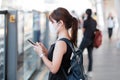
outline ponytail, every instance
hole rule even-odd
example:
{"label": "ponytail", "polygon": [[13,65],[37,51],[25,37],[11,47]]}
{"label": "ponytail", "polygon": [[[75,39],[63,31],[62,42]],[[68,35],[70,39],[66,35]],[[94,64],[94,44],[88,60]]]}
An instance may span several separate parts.
{"label": "ponytail", "polygon": [[72,27],[71,34],[71,40],[76,47],[77,47],[77,38],[78,26],[78,21],[74,16],[72,19],[72,24],[71,29]]}

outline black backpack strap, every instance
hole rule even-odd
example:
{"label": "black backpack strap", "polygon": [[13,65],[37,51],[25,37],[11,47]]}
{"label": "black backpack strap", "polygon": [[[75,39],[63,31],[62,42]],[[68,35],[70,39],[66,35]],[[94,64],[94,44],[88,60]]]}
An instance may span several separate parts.
{"label": "black backpack strap", "polygon": [[[62,38],[59,40],[62,40],[66,42],[71,48],[73,52],[73,54],[78,55],[74,53],[76,52],[76,51],[71,41],[66,38]],[[82,53],[82,50],[80,49],[76,50],[79,51]]]}
{"label": "black backpack strap", "polygon": [[59,40],[62,40],[66,42],[71,48],[74,53],[75,51],[75,49],[71,41],[66,38],[62,38]]}

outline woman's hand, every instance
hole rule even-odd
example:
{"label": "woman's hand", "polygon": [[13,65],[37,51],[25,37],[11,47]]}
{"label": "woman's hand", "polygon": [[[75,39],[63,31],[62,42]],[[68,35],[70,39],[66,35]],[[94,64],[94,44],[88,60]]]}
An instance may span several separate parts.
{"label": "woman's hand", "polygon": [[47,56],[48,51],[42,43],[40,43],[36,42],[36,46],[35,44],[34,49],[38,55],[43,54]]}

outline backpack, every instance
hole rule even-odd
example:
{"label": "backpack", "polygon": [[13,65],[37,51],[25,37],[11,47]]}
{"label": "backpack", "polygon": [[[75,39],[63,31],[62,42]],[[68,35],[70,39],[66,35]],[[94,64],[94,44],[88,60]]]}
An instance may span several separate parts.
{"label": "backpack", "polygon": [[80,49],[76,50],[74,49],[73,45],[68,39],[64,38],[60,39],[64,41],[71,47],[73,53],[71,61],[70,65],[71,63],[71,65],[68,70],[68,73],[65,73],[64,69],[62,68],[63,73],[66,79],[67,80],[88,80],[86,74],[84,72],[83,61],[83,57],[82,53]]}
{"label": "backpack", "polygon": [[102,32],[98,29],[96,29],[95,34],[93,46],[96,48],[99,48],[102,43]]}

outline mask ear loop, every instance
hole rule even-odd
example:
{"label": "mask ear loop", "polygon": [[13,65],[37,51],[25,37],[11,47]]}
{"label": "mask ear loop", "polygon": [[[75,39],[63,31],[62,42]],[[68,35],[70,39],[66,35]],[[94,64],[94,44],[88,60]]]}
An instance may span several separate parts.
{"label": "mask ear loop", "polygon": [[60,21],[57,22],[59,26],[60,22]]}
{"label": "mask ear loop", "polygon": [[58,20],[57,25],[58,26],[56,30],[58,33],[58,30],[62,27],[58,25],[60,25],[60,20],[59,22]]}

